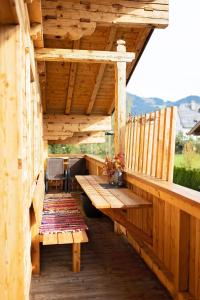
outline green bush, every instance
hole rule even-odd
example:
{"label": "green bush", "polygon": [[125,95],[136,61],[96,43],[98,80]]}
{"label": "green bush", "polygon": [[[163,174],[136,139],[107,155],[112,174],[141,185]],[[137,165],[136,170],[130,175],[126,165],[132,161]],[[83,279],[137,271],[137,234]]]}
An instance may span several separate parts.
{"label": "green bush", "polygon": [[199,190],[200,184],[200,170],[198,169],[189,169],[177,167],[174,167],[174,173],[173,182],[182,186],[184,186],[195,190]]}

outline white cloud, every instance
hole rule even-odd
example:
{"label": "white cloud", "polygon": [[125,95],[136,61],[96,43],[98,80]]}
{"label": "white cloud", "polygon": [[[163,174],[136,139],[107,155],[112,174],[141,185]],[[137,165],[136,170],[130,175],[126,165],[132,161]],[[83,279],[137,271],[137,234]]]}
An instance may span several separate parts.
{"label": "white cloud", "polygon": [[170,0],[170,25],[165,29],[156,29],[153,34],[128,84],[127,91],[145,97],[157,97],[172,101],[191,95],[200,95],[200,18],[199,14],[200,10],[200,0]]}

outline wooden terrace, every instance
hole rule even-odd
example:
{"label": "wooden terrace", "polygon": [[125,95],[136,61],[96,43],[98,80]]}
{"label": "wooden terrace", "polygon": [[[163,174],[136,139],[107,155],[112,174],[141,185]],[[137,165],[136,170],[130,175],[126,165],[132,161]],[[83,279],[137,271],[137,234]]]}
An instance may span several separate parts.
{"label": "wooden terrace", "polygon": [[[173,184],[173,175],[176,109],[171,107],[147,114],[126,118],[126,85],[134,71],[147,44],[154,30],[165,28],[168,24],[168,0],[6,0],[0,0],[0,82],[1,86],[0,125],[0,182],[1,209],[0,214],[0,300],[29,300],[31,295],[33,300],[45,300],[76,299],[81,297],[87,299],[155,299],[200,300],[200,197],[198,192]],[[88,171],[77,179],[96,207],[110,218],[88,219],[89,229],[89,241],[82,245],[82,264],[80,273],[74,273],[70,270],[71,262],[67,234],[51,233],[41,238],[40,230],[45,194],[44,178],[47,164],[49,144],[85,144],[105,142],[105,132],[112,130],[112,116],[114,112],[114,142],[115,154],[122,152],[125,156],[125,169],[123,175],[126,191],[115,192],[110,190],[102,190],[95,178],[102,178],[104,163],[103,159],[90,155],[82,157]],[[80,262],[80,239],[75,241],[73,231],[70,235],[70,244],[75,245],[74,258],[75,270],[79,272]],[[40,242],[57,245],[44,246],[40,257]],[[113,223],[116,234],[112,230]]]}

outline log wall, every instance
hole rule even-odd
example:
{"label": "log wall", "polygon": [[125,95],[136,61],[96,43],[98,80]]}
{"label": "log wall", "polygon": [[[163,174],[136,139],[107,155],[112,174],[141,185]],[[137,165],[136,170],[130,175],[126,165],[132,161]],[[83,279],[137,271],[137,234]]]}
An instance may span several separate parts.
{"label": "log wall", "polygon": [[[151,237],[153,241],[152,245],[135,241],[126,229],[123,232],[130,243],[140,255],[151,269],[170,292],[175,299],[187,299],[200,300],[200,251],[200,201],[199,193],[166,181],[154,178],[134,172],[126,171],[124,177],[128,186],[136,193],[153,202],[153,209],[131,209],[127,210],[127,219],[140,228]],[[89,173],[101,175],[104,161],[91,155],[86,157]]]}
{"label": "log wall", "polygon": [[[28,23],[19,21],[18,25],[0,26],[0,138],[0,193],[1,199],[0,222],[0,276],[1,280],[0,291],[0,299],[29,299],[29,291],[32,269],[30,252],[33,227],[39,214],[39,206],[37,201],[41,201],[44,194],[43,179],[43,163],[42,153],[43,149],[42,134],[42,112],[39,87],[34,59],[34,54],[33,45],[29,33]],[[36,191],[38,195],[34,204],[32,202]],[[23,17],[18,10],[21,19]]]}

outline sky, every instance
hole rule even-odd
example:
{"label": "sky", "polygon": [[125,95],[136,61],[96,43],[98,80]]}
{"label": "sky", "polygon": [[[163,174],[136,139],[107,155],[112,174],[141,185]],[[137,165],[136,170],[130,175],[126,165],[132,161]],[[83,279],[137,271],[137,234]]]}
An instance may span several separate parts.
{"label": "sky", "polygon": [[153,34],[148,44],[145,49],[141,58],[127,86],[127,92],[144,97],[157,97],[166,100],[174,101],[192,95],[196,95],[200,96],[200,0],[169,0],[170,5],[169,8],[170,13],[169,18],[169,26],[165,29],[155,29]]}

